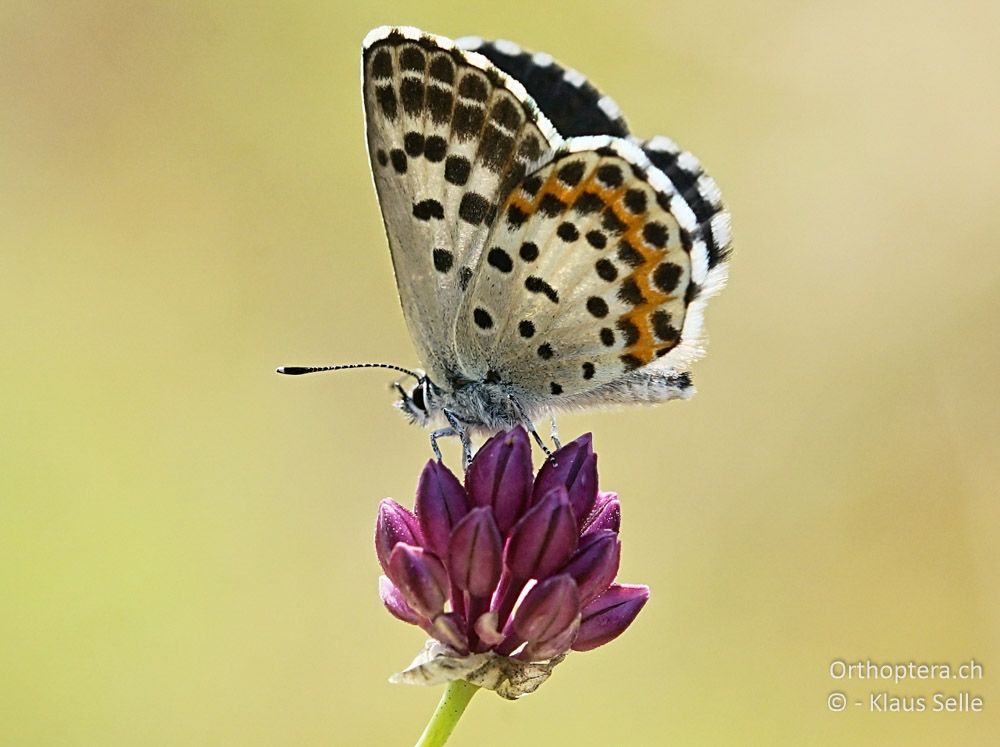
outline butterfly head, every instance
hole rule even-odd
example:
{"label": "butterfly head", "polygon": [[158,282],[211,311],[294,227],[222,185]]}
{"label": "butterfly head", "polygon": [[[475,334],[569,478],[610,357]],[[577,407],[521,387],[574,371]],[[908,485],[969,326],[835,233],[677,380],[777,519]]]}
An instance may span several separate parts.
{"label": "butterfly head", "polygon": [[392,385],[401,397],[395,404],[412,422],[424,426],[440,412],[444,404],[444,392],[430,380],[422,370],[410,370],[393,364],[381,363],[355,363],[326,366],[282,366],[277,369],[278,373],[295,376],[312,373],[365,368],[381,368],[394,370],[413,378],[417,382],[406,388],[399,380]]}
{"label": "butterfly head", "polygon": [[415,384],[408,388],[403,386],[400,382],[396,382],[394,386],[400,397],[396,405],[411,421],[421,426],[425,426],[442,407],[442,390],[437,386],[422,372],[418,371],[419,375]]}

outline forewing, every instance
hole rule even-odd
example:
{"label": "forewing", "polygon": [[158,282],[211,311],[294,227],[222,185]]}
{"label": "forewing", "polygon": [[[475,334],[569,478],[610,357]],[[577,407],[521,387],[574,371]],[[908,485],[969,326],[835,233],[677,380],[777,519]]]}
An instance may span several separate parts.
{"label": "forewing", "polygon": [[524,179],[505,201],[457,318],[456,340],[460,364],[467,376],[502,382],[523,390],[529,397],[566,396],[587,392],[646,366],[686,364],[697,351],[703,301],[724,283],[725,265],[709,266],[709,254],[696,216],[666,175],[652,164],[640,147],[628,141],[610,137],[587,137],[568,140],[553,159]]}
{"label": "forewing", "polygon": [[468,283],[501,201],[534,162],[548,155],[561,139],[520,85],[481,56],[455,48],[453,41],[408,28],[380,28],[371,32],[365,40],[363,55],[363,87],[369,153],[404,315],[418,353],[432,377],[442,382],[455,368],[454,323],[461,295]]}
{"label": "forewing", "polygon": [[562,66],[546,53],[530,53],[513,42],[505,40],[485,41],[479,37],[463,37],[455,42],[464,49],[476,51],[486,57],[499,68],[522,84],[557,130],[564,137],[592,135],[607,135],[625,138],[630,132],[619,108],[612,98],[600,91],[577,70]]}

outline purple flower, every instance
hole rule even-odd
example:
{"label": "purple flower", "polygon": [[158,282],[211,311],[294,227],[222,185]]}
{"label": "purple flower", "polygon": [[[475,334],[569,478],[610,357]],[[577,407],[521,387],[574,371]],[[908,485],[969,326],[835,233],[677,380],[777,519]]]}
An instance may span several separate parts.
{"label": "purple flower", "polygon": [[[502,659],[506,685],[493,688],[510,698],[536,688],[516,682],[511,668],[532,663],[532,675],[538,680],[537,663],[556,663],[570,650],[586,651],[613,640],[629,626],[648,599],[648,587],[613,584],[620,562],[620,504],[617,494],[598,492],[597,458],[588,433],[562,448],[533,477],[530,442],[522,427],[492,437],[479,451],[467,470],[464,486],[441,462],[428,462],[419,478],[414,514],[388,498],[381,502],[375,534],[376,553],[385,575],[380,579],[380,595],[387,609],[397,618],[420,627],[446,648],[449,670],[481,675],[482,663]],[[441,674],[423,672],[420,677],[432,678]]]}

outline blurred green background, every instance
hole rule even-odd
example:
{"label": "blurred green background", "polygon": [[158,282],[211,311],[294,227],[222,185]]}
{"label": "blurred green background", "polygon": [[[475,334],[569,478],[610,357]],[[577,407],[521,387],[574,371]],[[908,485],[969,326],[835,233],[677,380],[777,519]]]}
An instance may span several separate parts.
{"label": "blurred green background", "polygon": [[[378,601],[371,536],[377,501],[388,494],[408,504],[429,443],[393,411],[386,373],[353,373],[293,381],[273,374],[276,364],[385,360],[417,366],[402,320],[364,148],[358,69],[361,38],[374,25],[405,22],[442,34],[510,38],[579,68],[618,100],[637,134],[665,133],[698,155],[721,185],[733,213],[737,248],[729,289],[708,308],[711,354],[696,367],[697,398],[657,408],[562,418],[563,436],[594,430],[604,487],[624,497],[622,580],[650,584],[653,599],[628,633],[613,645],[568,659],[539,693],[515,704],[479,694],[455,734],[454,744],[996,745],[999,723],[1000,419],[1000,312],[999,6],[993,2],[764,2],[758,3],[367,3],[5,2],[0,10],[0,595],[0,745],[412,745],[441,692],[386,684],[422,644],[423,634],[390,618]],[[825,702],[833,689],[861,699],[874,689],[901,694],[971,691],[984,697],[986,711],[973,714],[830,713]],[[984,678],[975,682],[833,682],[827,670],[832,659],[984,663]]]}

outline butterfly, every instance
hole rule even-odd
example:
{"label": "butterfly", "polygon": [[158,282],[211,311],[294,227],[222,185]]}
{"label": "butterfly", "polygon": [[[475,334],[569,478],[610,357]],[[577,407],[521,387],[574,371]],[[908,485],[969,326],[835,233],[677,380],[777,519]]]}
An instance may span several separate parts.
{"label": "butterfly", "polygon": [[399,408],[421,426],[437,424],[430,443],[439,459],[438,437],[459,436],[468,461],[471,435],[524,425],[548,454],[533,422],[554,412],[687,398],[694,392],[688,367],[701,354],[700,335],[705,302],[724,286],[730,246],[729,218],[716,185],[694,158],[663,136],[645,140],[632,136],[618,106],[574,70],[562,67],[544,53],[529,54],[513,43],[468,37],[455,41],[410,27],[381,27],[369,32],[363,43],[362,76],[368,150],[404,317],[424,370],[412,371],[387,364],[280,368],[286,375],[373,365],[402,371],[417,380],[408,390],[398,383]]}

